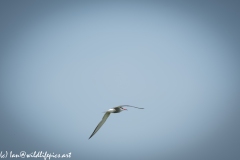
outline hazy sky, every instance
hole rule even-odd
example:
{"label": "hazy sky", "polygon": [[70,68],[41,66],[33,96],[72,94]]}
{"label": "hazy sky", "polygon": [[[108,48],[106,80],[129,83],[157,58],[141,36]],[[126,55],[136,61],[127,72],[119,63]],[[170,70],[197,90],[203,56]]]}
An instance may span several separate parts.
{"label": "hazy sky", "polygon": [[[0,1],[1,22],[0,29],[0,73],[1,139],[0,152],[11,151],[17,154],[23,151],[30,153],[36,151],[63,154],[71,152],[71,159],[92,160],[136,160],[165,160],[206,160],[223,159],[235,160],[240,158],[240,129],[239,125],[240,85],[240,74],[239,70],[240,50],[239,44],[240,32],[239,2],[213,3],[209,1],[190,2],[186,1],[101,1],[15,1]],[[145,108],[141,110],[130,108],[126,111],[111,115],[101,129],[89,141],[88,139],[107,109],[117,106],[122,104],[127,104]]]}

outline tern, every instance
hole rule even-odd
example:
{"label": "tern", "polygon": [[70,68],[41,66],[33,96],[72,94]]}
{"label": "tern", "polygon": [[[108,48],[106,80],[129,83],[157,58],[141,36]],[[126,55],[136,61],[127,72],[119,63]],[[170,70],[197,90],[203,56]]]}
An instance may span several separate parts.
{"label": "tern", "polygon": [[134,107],[136,106],[125,105],[121,105],[110,109],[105,112],[105,114],[102,119],[97,126],[89,138],[90,139],[93,135],[97,133],[97,132],[102,126],[105,122],[111,113],[120,113],[120,112],[128,109],[122,107],[132,107],[140,109],[144,109],[145,108]]}

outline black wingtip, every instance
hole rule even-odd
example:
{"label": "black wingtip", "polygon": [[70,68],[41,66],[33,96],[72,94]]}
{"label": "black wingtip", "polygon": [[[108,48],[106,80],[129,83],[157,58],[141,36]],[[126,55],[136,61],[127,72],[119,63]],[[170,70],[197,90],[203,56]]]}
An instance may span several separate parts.
{"label": "black wingtip", "polygon": [[94,129],[94,131],[90,137],[88,138],[90,139],[94,136],[95,132],[94,134],[95,130]]}

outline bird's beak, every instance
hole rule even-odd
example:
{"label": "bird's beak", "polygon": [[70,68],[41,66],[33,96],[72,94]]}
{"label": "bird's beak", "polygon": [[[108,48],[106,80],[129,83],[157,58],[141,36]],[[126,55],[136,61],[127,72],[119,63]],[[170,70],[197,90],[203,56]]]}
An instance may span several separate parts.
{"label": "bird's beak", "polygon": [[123,108],[123,110],[128,110],[125,108]]}

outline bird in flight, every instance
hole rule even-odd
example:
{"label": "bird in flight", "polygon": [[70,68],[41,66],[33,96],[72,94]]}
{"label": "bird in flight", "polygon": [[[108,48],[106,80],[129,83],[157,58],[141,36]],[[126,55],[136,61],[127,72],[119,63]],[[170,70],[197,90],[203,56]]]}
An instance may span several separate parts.
{"label": "bird in flight", "polygon": [[136,106],[125,105],[121,105],[110,109],[105,112],[105,114],[102,119],[97,126],[89,138],[90,139],[93,135],[97,133],[97,132],[105,122],[111,113],[118,113],[122,111],[126,110],[128,109],[122,107],[132,107],[140,109],[144,109],[145,108],[134,107]]}

